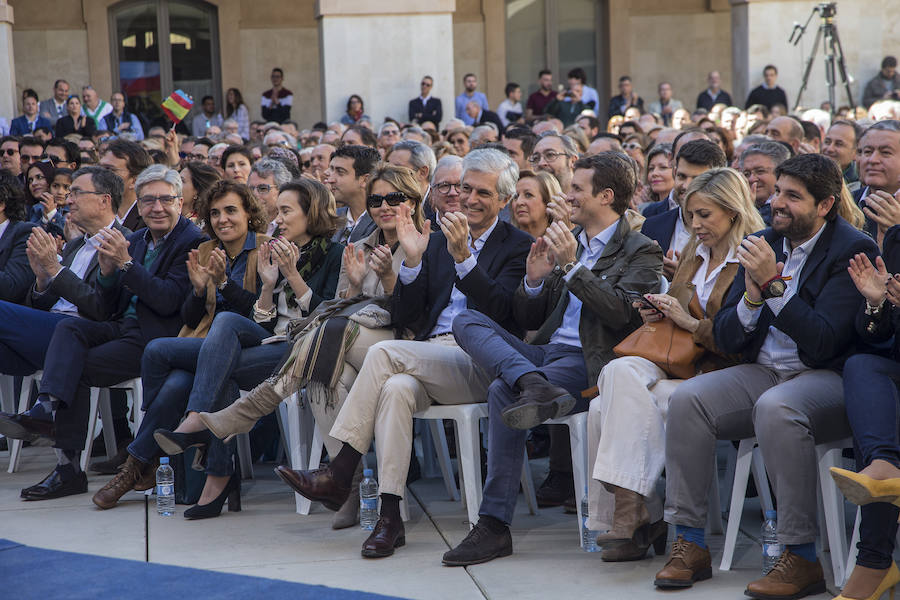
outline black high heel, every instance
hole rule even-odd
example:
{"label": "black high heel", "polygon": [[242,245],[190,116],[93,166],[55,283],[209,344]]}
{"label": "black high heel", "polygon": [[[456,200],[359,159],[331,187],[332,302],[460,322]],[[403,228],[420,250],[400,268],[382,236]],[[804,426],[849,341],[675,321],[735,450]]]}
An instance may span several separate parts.
{"label": "black high heel", "polygon": [[[193,447],[204,448],[203,454],[205,454],[205,447],[209,444],[210,433],[207,429],[199,432],[185,433],[180,433],[161,428],[155,430],[153,435],[156,442],[159,446],[166,454],[171,456],[183,453],[187,449]],[[195,463],[199,462],[195,456]]]}
{"label": "black high heel", "polygon": [[184,511],[184,518],[194,520],[218,517],[221,513],[223,506],[227,499],[229,512],[241,512],[241,499],[240,495],[241,481],[240,475],[236,472],[230,478],[224,489],[214,500],[207,504],[203,505],[198,504]]}

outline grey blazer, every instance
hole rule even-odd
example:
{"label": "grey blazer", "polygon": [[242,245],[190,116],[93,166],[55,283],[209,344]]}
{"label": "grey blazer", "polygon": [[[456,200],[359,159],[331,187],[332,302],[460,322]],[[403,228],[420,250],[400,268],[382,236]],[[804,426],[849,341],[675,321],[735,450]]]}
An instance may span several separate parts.
{"label": "grey blazer", "polygon": [[[56,110],[56,106],[53,97],[39,102],[39,115],[48,119],[54,128],[59,116]],[[63,117],[67,114],[64,110]]]}

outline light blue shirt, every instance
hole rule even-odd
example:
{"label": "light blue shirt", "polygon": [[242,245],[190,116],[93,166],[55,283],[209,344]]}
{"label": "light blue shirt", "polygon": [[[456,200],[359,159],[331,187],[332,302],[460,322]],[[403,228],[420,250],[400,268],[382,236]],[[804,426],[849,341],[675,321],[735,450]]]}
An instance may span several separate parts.
{"label": "light blue shirt", "polygon": [[[768,333],[759,351],[756,362],[761,365],[783,372],[797,372],[810,369],[800,359],[796,342],[789,335],[770,325]],[[791,251],[789,242],[785,237],[783,246],[786,257],[782,275],[791,279],[786,282],[786,289],[781,297],[766,299],[766,304],[777,317],[789,300],[797,293],[802,270],[824,230],[825,225],[809,240]],[[750,310],[743,301],[737,304],[737,312],[739,320],[747,332],[754,332],[762,309]]]}
{"label": "light blue shirt", "polygon": [[467,125],[473,125],[476,121],[466,113],[465,108],[470,101],[474,101],[478,102],[483,110],[489,110],[489,105],[486,96],[482,92],[474,91],[471,97],[464,92],[455,98],[455,116],[463,121]]}
{"label": "light blue shirt", "polygon": [[[455,317],[466,309],[466,296],[453,285],[449,303],[440,314],[434,327],[428,337],[432,337],[452,332],[452,323]],[[495,228],[499,219],[495,219],[491,226],[478,238],[474,240],[469,235],[469,246],[471,254],[467,259],[460,263],[455,264],[457,277],[461,280],[471,272],[477,265],[477,259],[487,240]],[[404,261],[401,265],[398,277],[402,284],[407,285],[413,282],[418,276],[421,270],[422,263],[412,268],[406,266]]]}
{"label": "light blue shirt", "polygon": [[[144,134],[142,126],[137,116],[132,113],[127,113],[128,117],[129,117],[130,129],[120,131],[114,130],[111,132],[117,135],[121,133],[129,132],[133,134],[135,141],[142,141],[144,138]],[[126,113],[121,114],[123,115],[117,116],[114,115],[115,123],[115,128],[118,129],[125,120]],[[107,125],[105,119],[99,119],[98,130],[107,130]]]}
{"label": "light blue shirt", "polygon": [[[564,278],[567,283],[581,269],[591,269],[596,262],[602,255],[607,245],[615,233],[619,224],[618,220],[588,241],[586,234],[583,229],[577,238],[583,249],[576,265]],[[574,293],[568,292],[569,297],[568,302],[561,325],[552,335],[549,344],[563,344],[576,347],[582,347],[579,330],[581,308],[583,303]],[[528,285],[526,277],[524,285],[525,291],[530,295],[537,295],[543,287],[543,283],[533,288]]]}

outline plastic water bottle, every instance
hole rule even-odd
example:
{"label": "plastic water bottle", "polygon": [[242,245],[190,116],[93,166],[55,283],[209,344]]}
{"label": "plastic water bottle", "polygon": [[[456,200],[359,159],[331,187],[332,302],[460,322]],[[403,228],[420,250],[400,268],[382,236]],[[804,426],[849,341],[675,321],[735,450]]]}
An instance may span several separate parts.
{"label": "plastic water bottle", "polygon": [[765,511],[765,520],[762,527],[761,540],[762,544],[763,574],[767,574],[776,564],[784,549],[783,545],[779,543],[777,537],[776,514],[775,510]]}
{"label": "plastic water bottle", "polygon": [[363,472],[363,478],[360,483],[360,525],[363,530],[373,530],[379,518],[377,505],[378,501],[378,481],[374,478],[372,469],[366,468]]}
{"label": "plastic water bottle", "polygon": [[588,526],[589,510],[588,491],[586,486],[581,502],[582,536],[582,550],[585,552],[597,552],[601,550],[596,541],[598,531],[589,529]]}
{"label": "plastic water bottle", "polygon": [[171,516],[175,514],[174,473],[172,468],[169,464],[169,457],[162,457],[156,474],[157,511],[159,515],[167,516]]}

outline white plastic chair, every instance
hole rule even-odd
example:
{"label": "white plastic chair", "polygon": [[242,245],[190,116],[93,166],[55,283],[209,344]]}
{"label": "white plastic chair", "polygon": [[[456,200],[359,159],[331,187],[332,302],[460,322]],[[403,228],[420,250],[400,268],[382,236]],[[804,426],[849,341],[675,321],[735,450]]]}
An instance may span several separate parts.
{"label": "white plastic chair", "polygon": [[579,544],[583,546],[583,520],[581,508],[581,496],[588,487],[588,452],[587,411],[567,415],[563,417],[546,421],[545,424],[562,425],[567,427],[569,432],[573,471],[573,480],[576,496],[577,527],[579,536]]}

